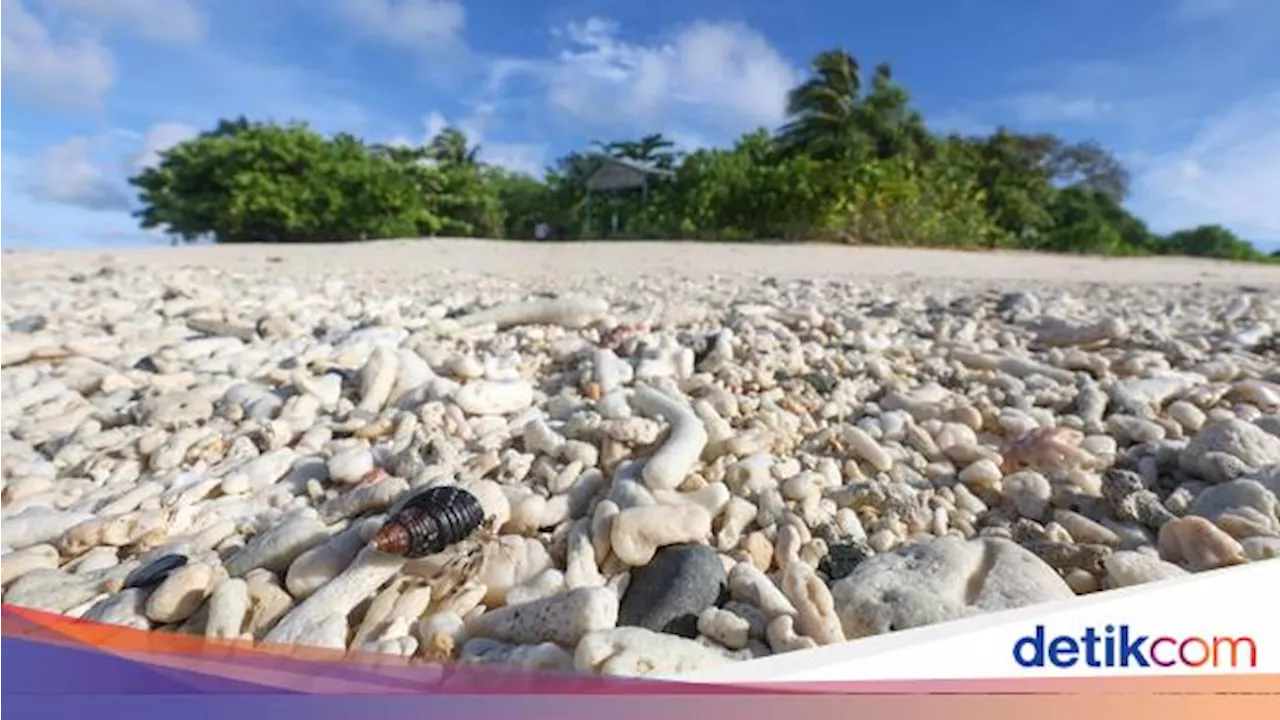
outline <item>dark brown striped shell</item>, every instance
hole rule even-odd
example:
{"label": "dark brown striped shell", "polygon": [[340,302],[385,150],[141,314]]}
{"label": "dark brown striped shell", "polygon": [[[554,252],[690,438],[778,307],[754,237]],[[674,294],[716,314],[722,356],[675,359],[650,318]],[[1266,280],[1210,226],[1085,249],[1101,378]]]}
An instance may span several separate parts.
{"label": "dark brown striped shell", "polygon": [[137,568],[126,576],[122,589],[139,588],[150,588],[159,584],[173,572],[187,564],[188,558],[181,554],[167,554],[158,557],[144,565]]}
{"label": "dark brown striped shell", "polygon": [[484,509],[472,494],[453,486],[439,486],[428,489],[408,500],[400,510],[386,522],[372,540],[374,547],[382,552],[416,558],[441,552],[448,547],[467,538],[484,523]]}

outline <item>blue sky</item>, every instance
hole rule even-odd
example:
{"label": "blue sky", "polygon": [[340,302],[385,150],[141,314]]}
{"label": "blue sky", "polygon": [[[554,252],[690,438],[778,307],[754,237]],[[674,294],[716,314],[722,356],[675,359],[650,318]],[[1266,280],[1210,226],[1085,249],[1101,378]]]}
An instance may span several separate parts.
{"label": "blue sky", "polygon": [[421,142],[445,123],[459,125],[480,143],[487,161],[536,172],[560,155],[591,143],[663,131],[687,148],[725,144],[744,131],[781,124],[785,95],[816,51],[843,45],[868,68],[886,60],[937,130],[984,131],[999,125],[1103,142],[1128,164],[1135,178],[1130,207],[1160,231],[1206,222],[1223,223],[1267,250],[1280,247],[1280,2],[1273,0],[826,0],[631,0],[3,0],[3,85],[9,113],[0,139],[2,234],[5,245],[58,247],[156,242],[140,233],[129,213],[137,202],[124,179],[164,149],[227,116],[306,121],[324,132],[349,131],[371,140]]}

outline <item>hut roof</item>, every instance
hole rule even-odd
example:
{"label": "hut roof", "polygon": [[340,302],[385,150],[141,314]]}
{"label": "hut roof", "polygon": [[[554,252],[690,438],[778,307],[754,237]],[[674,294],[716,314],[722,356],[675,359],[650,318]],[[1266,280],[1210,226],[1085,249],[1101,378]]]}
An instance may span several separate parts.
{"label": "hut roof", "polygon": [[603,191],[638,188],[646,186],[651,178],[668,178],[674,176],[673,172],[646,165],[629,159],[598,155],[601,164],[586,180],[586,188],[593,191]]}

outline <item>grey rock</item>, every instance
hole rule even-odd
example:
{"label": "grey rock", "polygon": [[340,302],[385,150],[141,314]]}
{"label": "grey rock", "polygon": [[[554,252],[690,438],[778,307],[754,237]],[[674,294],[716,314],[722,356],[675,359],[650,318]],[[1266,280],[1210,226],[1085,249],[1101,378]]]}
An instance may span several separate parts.
{"label": "grey rock", "polygon": [[[1277,499],[1273,492],[1256,480],[1248,479],[1241,479],[1208,487],[1195,498],[1188,511],[1189,514],[1201,516],[1213,521],[1224,514],[1241,514],[1241,510],[1250,510],[1275,522],[1277,514]],[[1280,531],[1280,521],[1276,528]]]}
{"label": "grey rock", "polygon": [[1180,462],[1182,469],[1213,483],[1225,482],[1260,470],[1271,465],[1280,464],[1280,438],[1270,434],[1256,425],[1232,418],[1207,425],[1195,437],[1182,452]]}
{"label": "grey rock", "polygon": [[846,636],[854,638],[926,625],[1001,610],[1074,597],[1073,591],[1052,567],[1031,552],[1008,539],[989,537],[967,540],[952,536],[943,537],[910,545],[868,559],[831,589]]}
{"label": "grey rock", "polygon": [[151,592],[151,588],[130,587],[117,594],[98,602],[83,616],[85,620],[143,630],[151,630],[151,624],[145,614],[145,606]]}
{"label": "grey rock", "polygon": [[17,333],[29,334],[37,332],[43,329],[47,326],[47,319],[44,315],[38,314],[33,314],[17,318],[7,324],[11,331]]}
{"label": "grey rock", "polygon": [[212,416],[214,409],[213,402],[197,393],[184,391],[169,393],[149,398],[139,406],[140,420],[145,423],[154,424],[169,428],[187,427],[205,422]]}
{"label": "grey rock", "polygon": [[1272,413],[1257,418],[1254,423],[1265,431],[1274,436],[1280,437],[1280,414]]}
{"label": "grey rock", "polygon": [[1275,464],[1262,469],[1247,476],[1245,479],[1257,481],[1280,499],[1280,464]]}
{"label": "grey rock", "polygon": [[1102,480],[1102,494],[1110,506],[1116,518],[1123,521],[1135,520],[1145,526],[1157,529],[1176,516],[1162,504],[1157,494],[1145,488],[1142,478],[1136,473],[1126,470],[1113,468],[1104,472]]}
{"label": "grey rock", "polygon": [[1041,302],[1037,296],[1028,292],[1012,292],[1001,296],[997,303],[996,310],[1009,322],[1015,322],[1035,317],[1041,313]]}
{"label": "grey rock", "polygon": [[1175,564],[1162,560],[1157,555],[1136,551],[1124,550],[1112,554],[1102,561],[1107,573],[1103,579],[1104,587],[1117,588],[1162,581],[1167,579],[1186,576],[1188,572]]}
{"label": "grey rock", "polygon": [[726,575],[716,551],[704,545],[684,544],[662,547],[648,565],[632,570],[629,584],[619,606],[618,626],[641,626],[651,630],[692,638],[697,636],[697,617],[704,609],[721,603],[726,589]]}
{"label": "grey rock", "polygon": [[1141,547],[1155,544],[1155,535],[1145,525],[1130,521],[1123,521],[1102,517],[1099,521],[1103,526],[1115,534],[1118,539],[1114,546],[1121,550],[1134,550]]}

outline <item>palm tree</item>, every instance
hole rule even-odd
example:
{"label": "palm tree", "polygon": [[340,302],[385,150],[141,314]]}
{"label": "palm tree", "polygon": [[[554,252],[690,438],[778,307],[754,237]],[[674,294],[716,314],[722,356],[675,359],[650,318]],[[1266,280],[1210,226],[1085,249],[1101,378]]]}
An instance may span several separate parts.
{"label": "palm tree", "polygon": [[887,63],[878,64],[874,69],[870,88],[864,94],[858,62],[845,50],[828,50],[817,55],[812,63],[815,76],[793,89],[788,97],[788,113],[792,120],[780,129],[777,139],[778,148],[784,155],[804,153],[821,160],[830,160],[869,157],[884,159],[899,157],[928,157],[934,153],[934,142],[919,113],[910,109],[910,95],[893,80],[891,68]]}
{"label": "palm tree", "polygon": [[428,147],[428,151],[431,157],[442,164],[449,165],[476,165],[480,146],[468,147],[468,140],[464,132],[454,127],[446,127],[430,140]]}
{"label": "palm tree", "polygon": [[670,150],[675,144],[661,133],[655,133],[644,136],[637,141],[621,141],[607,142],[595,141],[591,143],[604,154],[616,158],[622,158],[663,169],[671,169],[676,164],[679,154]]}
{"label": "palm tree", "polygon": [[866,93],[857,109],[855,122],[862,134],[868,139],[871,150],[878,159],[886,159],[905,156],[912,158],[932,158],[936,152],[935,140],[927,128],[921,115],[910,108],[910,96],[904,88],[894,82],[890,66],[886,63],[881,63],[875,68],[870,92]]}
{"label": "palm tree", "polygon": [[860,68],[855,58],[842,48],[820,52],[810,64],[816,75],[789,92],[787,114],[793,119],[781,128],[778,135],[779,146],[784,153],[806,152],[817,157],[828,157],[842,155],[848,150],[855,123],[855,114],[861,90]]}

